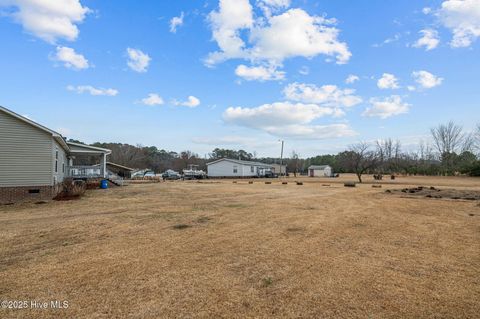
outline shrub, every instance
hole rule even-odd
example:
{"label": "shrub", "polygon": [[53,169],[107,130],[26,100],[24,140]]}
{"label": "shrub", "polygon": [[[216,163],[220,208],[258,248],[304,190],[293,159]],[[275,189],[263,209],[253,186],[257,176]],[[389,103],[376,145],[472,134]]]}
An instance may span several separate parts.
{"label": "shrub", "polygon": [[58,195],[54,198],[57,200],[64,200],[75,199],[81,197],[85,193],[87,186],[84,180],[79,180],[65,179],[62,183],[57,186],[61,188],[61,191],[58,192]]}

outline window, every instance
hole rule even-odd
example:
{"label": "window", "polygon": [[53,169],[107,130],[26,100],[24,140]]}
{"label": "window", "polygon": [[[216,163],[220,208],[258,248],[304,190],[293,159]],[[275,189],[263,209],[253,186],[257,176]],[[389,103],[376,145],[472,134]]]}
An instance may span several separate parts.
{"label": "window", "polygon": [[251,173],[254,173],[254,166],[251,166]]}
{"label": "window", "polygon": [[235,175],[238,171],[237,166],[234,166],[233,169],[233,173],[235,173]]}
{"label": "window", "polygon": [[29,189],[28,192],[30,194],[36,194],[40,193],[40,189]]}
{"label": "window", "polygon": [[62,163],[62,173],[65,173],[65,163]]}
{"label": "window", "polygon": [[58,150],[56,150],[55,157],[55,173],[59,172],[58,171]]}

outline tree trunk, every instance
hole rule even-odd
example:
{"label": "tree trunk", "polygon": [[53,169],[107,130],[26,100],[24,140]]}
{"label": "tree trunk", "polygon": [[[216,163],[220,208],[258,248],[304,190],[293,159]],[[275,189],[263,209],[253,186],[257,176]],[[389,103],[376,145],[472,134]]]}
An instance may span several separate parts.
{"label": "tree trunk", "polygon": [[362,177],[361,179],[362,174],[360,173],[358,173],[356,174],[360,183],[362,183]]}

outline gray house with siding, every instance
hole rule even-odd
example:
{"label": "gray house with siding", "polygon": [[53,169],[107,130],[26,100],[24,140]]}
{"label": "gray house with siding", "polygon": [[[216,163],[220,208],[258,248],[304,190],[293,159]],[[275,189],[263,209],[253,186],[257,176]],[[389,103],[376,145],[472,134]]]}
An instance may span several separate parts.
{"label": "gray house with siding", "polygon": [[[0,106],[0,203],[9,203],[31,199],[52,199],[60,189],[58,185],[67,177],[105,177],[106,173],[106,156],[111,153],[111,150],[74,143],[67,142],[62,135],[6,108]],[[94,156],[98,158],[100,165],[94,166],[74,166],[75,157],[82,155]]]}

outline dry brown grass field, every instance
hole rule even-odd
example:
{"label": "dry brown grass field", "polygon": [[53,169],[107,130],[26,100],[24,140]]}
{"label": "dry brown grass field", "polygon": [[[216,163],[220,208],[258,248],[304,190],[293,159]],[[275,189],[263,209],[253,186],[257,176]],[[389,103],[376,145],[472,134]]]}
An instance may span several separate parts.
{"label": "dry brown grass field", "polygon": [[297,186],[291,176],[286,186],[276,179],[268,186],[263,179],[250,184],[246,180],[192,181],[181,181],[131,185],[126,187],[90,191],[80,200],[0,206],[0,300],[68,300],[68,309],[0,309],[0,318],[279,318],[478,318],[480,313],[480,201],[440,199],[387,194],[384,190],[419,185],[480,191],[480,180],[472,178],[401,177],[394,181],[384,180],[381,190],[368,183],[352,188],[343,187],[342,181],[355,179],[352,175],[337,179],[297,178],[305,183]]}

